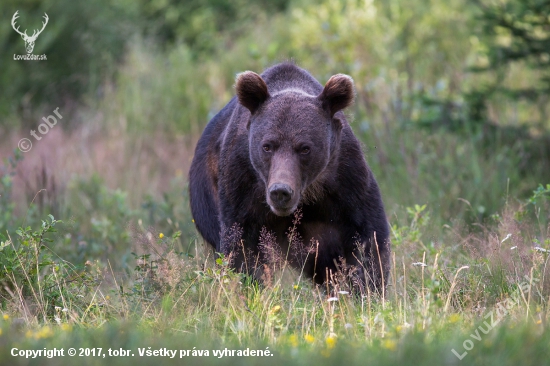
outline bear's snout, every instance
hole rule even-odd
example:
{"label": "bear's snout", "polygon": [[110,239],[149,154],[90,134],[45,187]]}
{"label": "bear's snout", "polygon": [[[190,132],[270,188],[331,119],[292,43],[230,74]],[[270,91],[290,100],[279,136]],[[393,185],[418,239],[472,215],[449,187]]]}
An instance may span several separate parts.
{"label": "bear's snout", "polygon": [[289,154],[280,153],[274,155],[271,161],[271,165],[266,192],[266,200],[271,210],[275,215],[283,217],[292,214],[296,209],[300,200],[300,188],[299,184],[301,175],[300,168],[296,158]]}
{"label": "bear's snout", "polygon": [[270,186],[269,191],[270,198],[273,203],[276,207],[286,208],[291,199],[294,192],[290,186],[286,184],[276,183]]}
{"label": "bear's snout", "polygon": [[278,182],[271,184],[267,190],[267,201],[269,205],[271,210],[275,215],[283,217],[289,215],[293,213],[297,207],[299,199],[290,185],[288,184]]}

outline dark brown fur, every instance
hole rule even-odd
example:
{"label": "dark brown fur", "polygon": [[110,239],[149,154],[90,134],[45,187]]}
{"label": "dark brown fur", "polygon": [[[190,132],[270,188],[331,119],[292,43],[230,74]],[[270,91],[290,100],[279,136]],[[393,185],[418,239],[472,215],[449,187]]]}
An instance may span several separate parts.
{"label": "dark brown fur", "polygon": [[[238,75],[236,83],[236,97],[210,121],[198,143],[190,172],[190,189],[191,207],[197,228],[205,240],[221,252],[228,253],[237,248],[235,267],[244,267],[247,253],[259,259],[259,239],[262,228],[272,234],[283,253],[287,252],[289,244],[288,231],[293,225],[293,213],[300,207],[302,217],[296,228],[302,243],[314,243],[317,252],[311,255],[302,264],[295,260],[294,265],[301,268],[318,283],[325,282],[327,270],[335,272],[339,261],[355,267],[356,282],[365,284],[365,279],[374,288],[379,288],[388,275],[390,246],[389,229],[378,186],[363,156],[360,145],[341,110],[353,103],[353,79],[343,74],[333,75],[323,88],[308,72],[290,63],[283,63],[266,70],[261,76],[249,71]],[[228,232],[236,225],[241,228],[240,240]]]}

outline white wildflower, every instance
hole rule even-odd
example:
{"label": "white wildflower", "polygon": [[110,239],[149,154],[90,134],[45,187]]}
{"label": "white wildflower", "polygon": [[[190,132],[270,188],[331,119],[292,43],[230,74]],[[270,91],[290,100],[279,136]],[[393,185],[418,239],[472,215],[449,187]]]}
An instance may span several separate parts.
{"label": "white wildflower", "polygon": [[416,262],[411,264],[414,266],[426,267],[427,265],[427,264],[420,262]]}
{"label": "white wildflower", "polygon": [[502,238],[501,244],[507,240],[511,237],[511,234],[510,233],[508,234],[507,235],[503,240]]}

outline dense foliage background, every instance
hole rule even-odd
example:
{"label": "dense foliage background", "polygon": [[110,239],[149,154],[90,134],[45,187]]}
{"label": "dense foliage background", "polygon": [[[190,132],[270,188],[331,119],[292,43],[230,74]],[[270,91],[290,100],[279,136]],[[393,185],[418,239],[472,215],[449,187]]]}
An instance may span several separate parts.
{"label": "dense foliage background", "polygon": [[[526,300],[527,319],[543,323],[548,338],[548,252],[550,248],[550,8],[549,0],[185,0],[96,0],[4,0],[0,5],[0,302],[0,311],[10,319],[19,318],[31,329],[61,322],[77,326],[99,326],[114,319],[144,320],[166,333],[175,320],[158,315],[179,303],[184,315],[191,305],[196,318],[178,323],[181,331],[201,334],[207,326],[214,338],[237,334],[231,341],[242,345],[241,324],[255,324],[248,311],[238,312],[230,299],[218,303],[225,282],[224,272],[202,272],[207,264],[174,265],[172,255],[199,261],[202,245],[190,216],[187,197],[187,174],[196,142],[208,120],[232,98],[235,74],[247,70],[260,71],[277,62],[291,59],[324,83],[335,73],[348,73],[354,80],[358,97],[348,112],[353,129],[363,142],[366,157],[379,182],[393,231],[394,265],[392,299],[376,300],[371,311],[341,314],[342,327],[369,319],[368,347],[395,349],[394,338],[406,345],[426,342],[423,331],[443,336],[463,323],[459,333],[481,320],[482,311],[508,295],[525,276],[540,276],[536,304]],[[325,340],[334,334],[334,308],[323,308],[323,314],[300,323],[291,316],[301,303],[278,286],[260,289],[236,276],[230,278],[236,302],[245,301],[265,322],[260,339],[271,344],[293,345],[292,334],[322,333]],[[34,54],[47,54],[47,61],[14,61],[14,54],[26,54],[23,41],[9,23],[17,10],[20,29],[39,29],[45,12],[50,21],[36,42]],[[63,118],[38,140],[30,135],[57,107]],[[166,276],[158,261],[166,259],[183,274],[168,284],[158,279]],[[111,303],[103,298],[104,309],[82,289],[97,286],[105,293],[112,290]],[[511,247],[523,248],[516,258],[508,252],[499,254],[508,233]],[[426,271],[409,273],[404,268],[418,262],[430,264]],[[30,138],[33,149],[23,154],[17,147],[19,139]],[[404,340],[396,329],[407,324],[417,331]],[[194,286],[200,287],[186,303],[176,299]],[[74,314],[59,318],[60,301]],[[393,320],[378,330],[379,313]],[[441,343],[421,357],[443,353]],[[277,301],[290,311],[278,315]],[[67,281],[62,289],[54,272]],[[444,314],[440,323],[426,321]],[[360,331],[350,341],[362,340]],[[471,271],[456,271],[467,264]]]}

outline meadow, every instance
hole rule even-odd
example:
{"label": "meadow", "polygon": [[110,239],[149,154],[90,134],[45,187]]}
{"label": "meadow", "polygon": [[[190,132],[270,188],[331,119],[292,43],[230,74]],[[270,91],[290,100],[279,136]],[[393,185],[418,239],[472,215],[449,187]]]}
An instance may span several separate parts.
{"label": "meadow", "polygon": [[[102,0],[93,5],[78,1],[2,3],[4,26],[16,10],[39,21],[45,11],[51,22],[37,41],[35,54],[48,54],[48,63],[2,60],[0,122],[0,365],[256,364],[501,365],[541,365],[550,363],[550,106],[548,92],[526,100],[509,91],[541,86],[546,74],[528,62],[514,62],[497,70],[489,69],[492,49],[514,43],[514,34],[500,27],[494,35],[484,28],[482,2],[462,0],[440,1],[367,0],[279,1],[146,1]],[[196,142],[208,120],[232,98],[235,74],[247,70],[259,72],[278,61],[293,60],[324,84],[333,73],[348,73],[355,81],[356,101],[346,112],[381,189],[392,231],[391,275],[384,293],[355,294],[344,277],[335,274],[331,282],[319,288],[288,265],[288,252],[274,256],[262,284],[230,268],[231,257],[219,256],[204,243],[195,230],[188,203],[187,174]],[[22,40],[10,27],[0,28],[1,56],[24,52]],[[56,110],[63,116],[38,140],[29,133]],[[533,31],[541,39],[550,39],[548,20]],[[529,16],[548,2],[528,0]],[[29,138],[33,147],[25,153],[17,145],[22,138]],[[519,2],[503,1],[512,11]],[[58,57],[70,51],[75,59]],[[67,41],[70,34],[80,42]]]}

